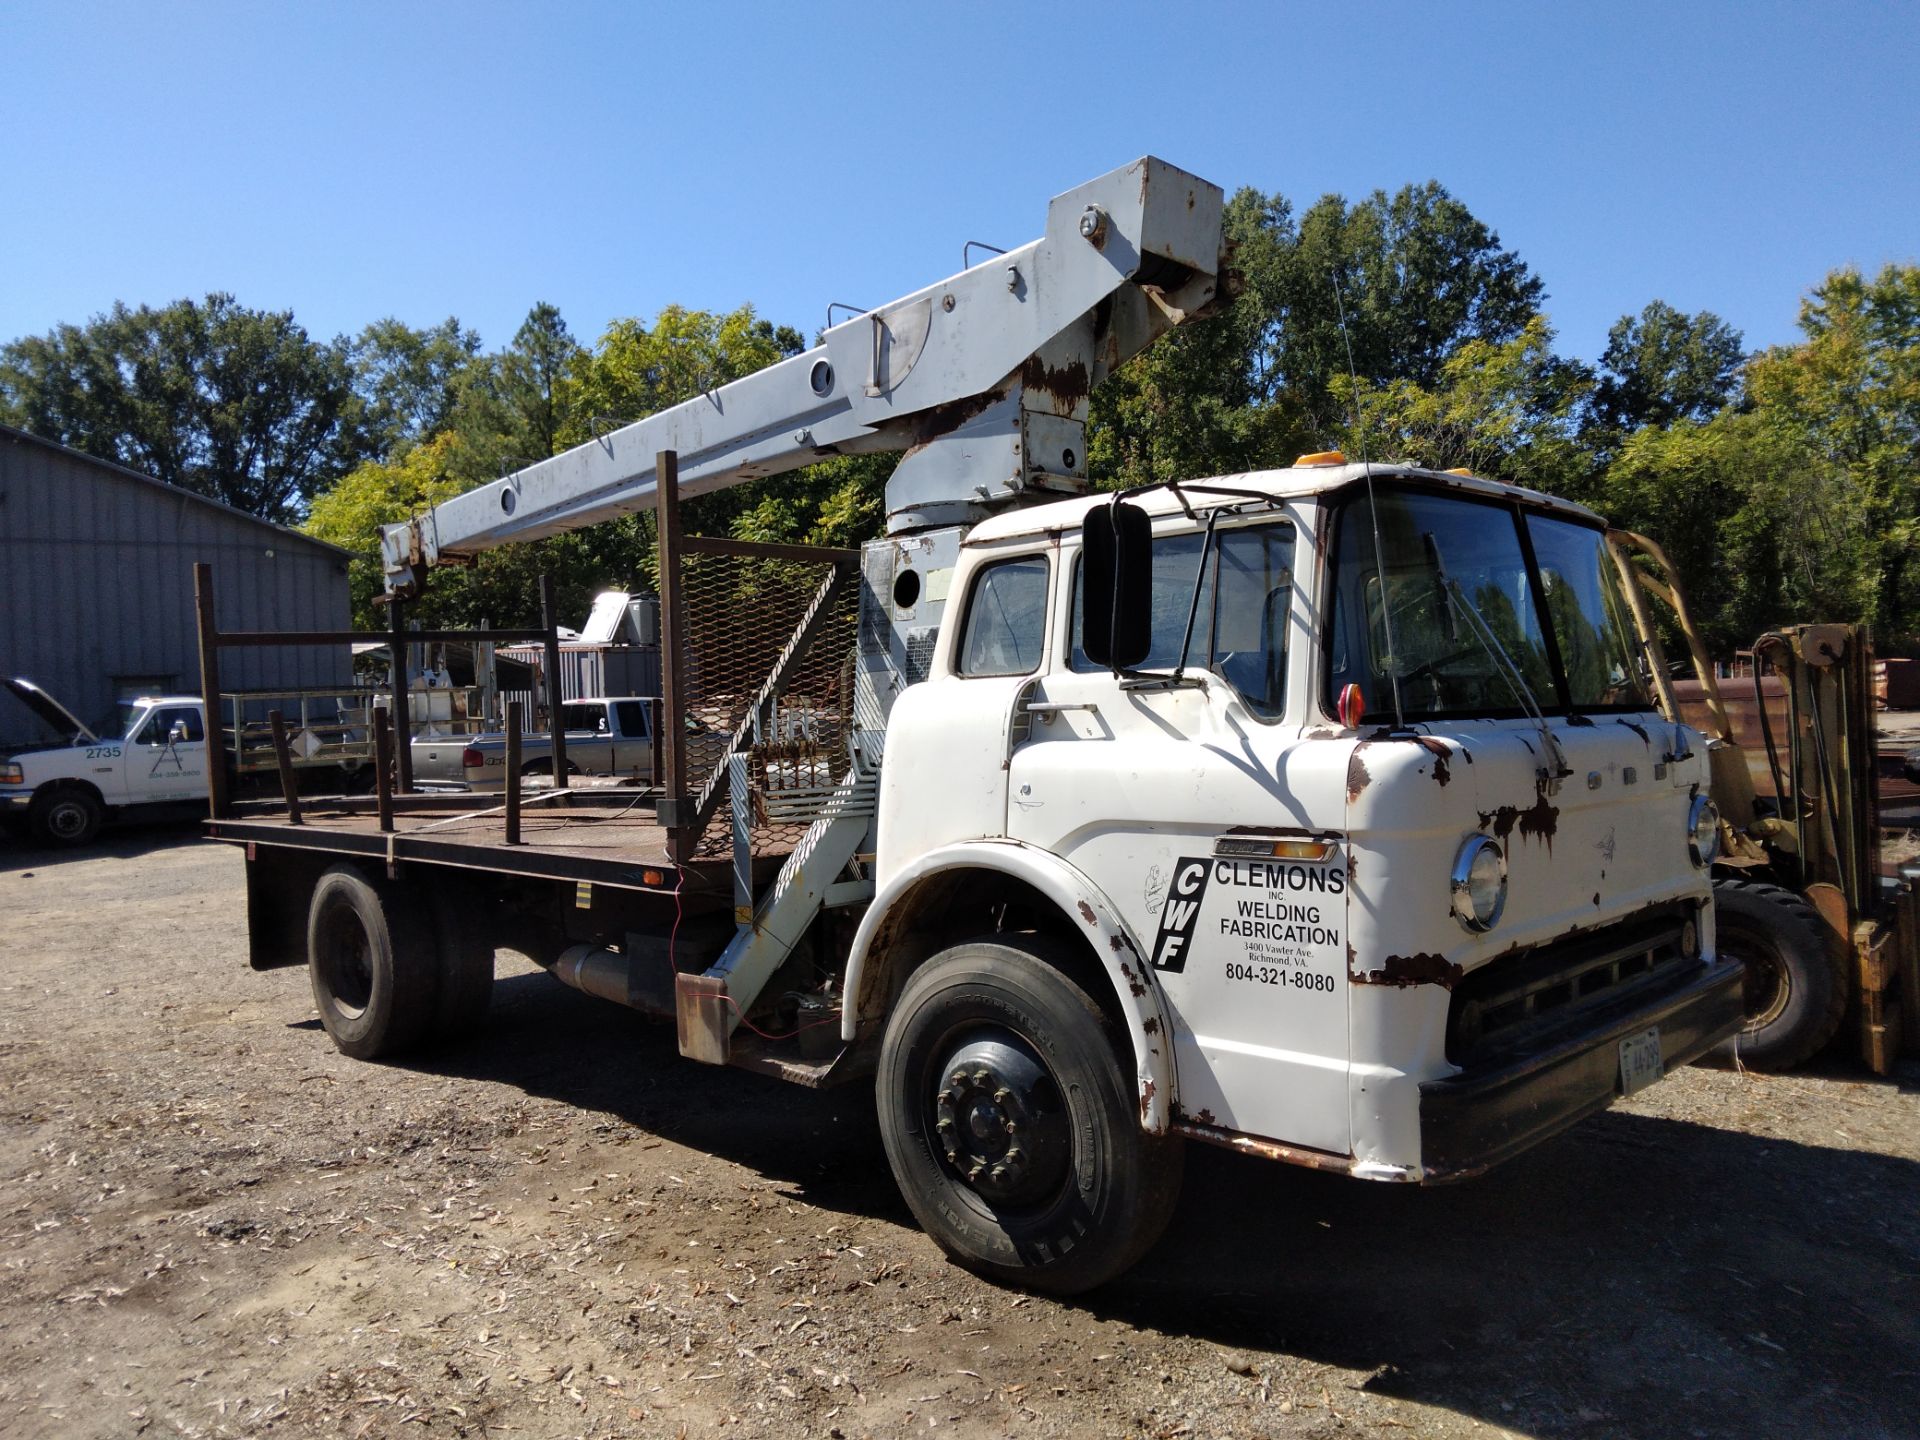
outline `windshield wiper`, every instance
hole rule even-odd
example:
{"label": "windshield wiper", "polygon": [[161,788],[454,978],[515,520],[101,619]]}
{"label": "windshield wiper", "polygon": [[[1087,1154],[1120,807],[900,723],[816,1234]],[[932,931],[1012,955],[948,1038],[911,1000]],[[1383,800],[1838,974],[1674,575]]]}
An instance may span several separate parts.
{"label": "windshield wiper", "polygon": [[[1509,656],[1485,617],[1460,585],[1448,574],[1433,532],[1425,532],[1423,537],[1432,566],[1441,583],[1442,596],[1456,597],[1474,624],[1467,627],[1498,664],[1503,678],[1538,727],[1552,764],[1541,768],[1541,774],[1552,786],[1572,772],[1545,716],[1523,674]],[[1449,598],[1448,605],[1450,623],[1452,602]]]}

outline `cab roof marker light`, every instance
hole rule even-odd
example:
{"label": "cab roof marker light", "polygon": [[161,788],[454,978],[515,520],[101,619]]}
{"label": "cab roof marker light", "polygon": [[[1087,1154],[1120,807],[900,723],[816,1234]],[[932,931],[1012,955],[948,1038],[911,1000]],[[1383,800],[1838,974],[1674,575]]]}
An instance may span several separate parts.
{"label": "cab roof marker light", "polygon": [[1303,454],[1297,457],[1294,463],[1295,468],[1345,465],[1348,459],[1339,449]]}

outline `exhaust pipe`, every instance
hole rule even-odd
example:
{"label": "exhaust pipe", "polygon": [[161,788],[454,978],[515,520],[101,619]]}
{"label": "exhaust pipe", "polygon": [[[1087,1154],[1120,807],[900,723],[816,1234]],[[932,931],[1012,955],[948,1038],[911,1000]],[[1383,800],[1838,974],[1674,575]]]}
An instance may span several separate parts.
{"label": "exhaust pipe", "polygon": [[576,944],[564,950],[549,968],[551,974],[572,988],[657,1017],[670,1018],[675,1015],[673,972],[660,960],[632,956],[590,944]]}

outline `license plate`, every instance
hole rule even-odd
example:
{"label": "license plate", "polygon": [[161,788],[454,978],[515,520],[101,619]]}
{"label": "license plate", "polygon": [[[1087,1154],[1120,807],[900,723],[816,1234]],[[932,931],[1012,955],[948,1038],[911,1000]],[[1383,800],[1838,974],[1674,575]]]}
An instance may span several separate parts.
{"label": "license plate", "polygon": [[1664,1074],[1659,1031],[1657,1025],[1644,1032],[1624,1038],[1618,1042],[1621,1091],[1623,1096],[1629,1096],[1657,1081]]}

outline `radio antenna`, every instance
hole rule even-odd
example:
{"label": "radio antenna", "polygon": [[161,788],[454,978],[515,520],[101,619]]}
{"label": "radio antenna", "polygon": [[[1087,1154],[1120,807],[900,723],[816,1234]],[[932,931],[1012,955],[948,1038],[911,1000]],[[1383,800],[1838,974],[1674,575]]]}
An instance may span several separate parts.
{"label": "radio antenna", "polygon": [[1350,374],[1353,430],[1359,446],[1368,499],[1377,574],[1379,578],[1383,626],[1387,652],[1385,659],[1393,702],[1396,730],[1406,730],[1401,695],[1392,614],[1374,484],[1367,449],[1366,435],[1361,423],[1357,374],[1338,273],[1331,277],[1338,317]]}

